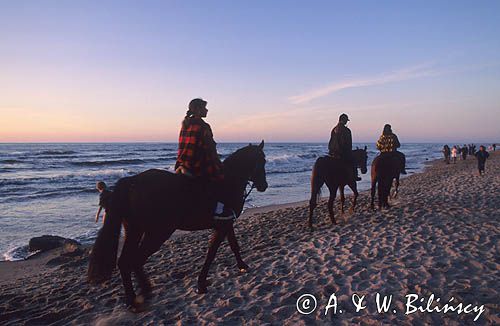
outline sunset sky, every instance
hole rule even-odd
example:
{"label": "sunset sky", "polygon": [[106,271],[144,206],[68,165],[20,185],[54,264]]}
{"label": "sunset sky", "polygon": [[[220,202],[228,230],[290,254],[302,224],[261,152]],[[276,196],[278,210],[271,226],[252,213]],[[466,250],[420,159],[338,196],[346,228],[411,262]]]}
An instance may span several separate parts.
{"label": "sunset sky", "polygon": [[348,113],[354,142],[374,142],[386,123],[390,123],[402,142],[443,142],[500,141],[500,1],[182,1],[160,1],[1,1],[0,7],[0,142],[37,142],[176,141],[181,121],[192,98],[201,97],[207,100],[209,112],[206,121],[211,124],[217,142],[270,141],[327,142],[340,113]]}

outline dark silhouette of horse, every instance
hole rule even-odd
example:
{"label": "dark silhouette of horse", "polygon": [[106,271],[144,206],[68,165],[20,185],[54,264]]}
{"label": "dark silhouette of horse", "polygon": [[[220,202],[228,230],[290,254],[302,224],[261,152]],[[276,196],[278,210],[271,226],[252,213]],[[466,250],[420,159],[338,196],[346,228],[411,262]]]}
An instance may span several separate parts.
{"label": "dark silhouette of horse", "polygon": [[[157,251],[176,229],[190,231],[214,228],[205,262],[199,276],[197,286],[198,293],[205,293],[207,289],[207,277],[210,265],[214,259],[219,246],[226,236],[237,261],[237,265],[242,273],[249,268],[240,257],[240,249],[236,240],[233,227],[233,220],[214,220],[213,213],[217,199],[213,192],[221,192],[226,200],[225,204],[234,209],[237,216],[241,214],[246,196],[246,188],[249,183],[260,192],[267,190],[265,167],[264,140],[259,146],[249,145],[236,151],[223,162],[225,179],[222,184],[203,183],[196,179],[162,170],[152,169],[133,176],[120,179],[116,184],[111,200],[111,206],[104,224],[98,235],[91,253],[87,279],[92,283],[100,283],[109,279],[116,264],[118,244],[122,223],[125,230],[125,240],[118,264],[124,286],[127,306],[133,311],[141,311],[143,299],[148,297],[152,290],[149,280],[142,268],[148,258]],[[140,297],[135,294],[131,277],[132,271],[135,275],[140,289]]]}
{"label": "dark silhouette of horse", "polygon": [[[324,156],[317,159],[313,167],[311,181],[311,197],[309,203],[309,212],[308,225],[311,230],[313,229],[312,224],[313,212],[317,205],[318,197],[321,192],[321,187],[326,183],[330,194],[328,204],[328,210],[332,224],[336,224],[333,208],[335,198],[338,189],[340,189],[341,203],[341,210],[344,214],[344,205],[345,201],[344,190],[345,185],[348,185],[353,192],[354,195],[350,211],[353,212],[355,208],[358,194],[353,168],[346,165],[343,161],[328,156]],[[367,169],[367,148],[365,145],[364,149],[357,149],[352,151],[353,160],[356,168],[360,168],[362,173],[366,175]]]}
{"label": "dark silhouette of horse", "polygon": [[378,203],[379,209],[391,207],[388,202],[393,181],[395,179],[395,191],[393,197],[397,197],[398,193],[400,174],[402,170],[401,162],[399,158],[391,153],[384,153],[374,158],[371,167],[371,208],[374,209],[374,199],[376,191],[378,191]]}

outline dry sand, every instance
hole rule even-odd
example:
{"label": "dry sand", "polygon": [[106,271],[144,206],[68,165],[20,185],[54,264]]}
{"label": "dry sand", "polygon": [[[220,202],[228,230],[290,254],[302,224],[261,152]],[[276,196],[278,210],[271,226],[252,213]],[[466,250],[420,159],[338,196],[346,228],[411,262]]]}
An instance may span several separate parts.
{"label": "dry sand", "polygon": [[[123,289],[118,272],[103,286],[91,286],[86,282],[87,254],[74,257],[61,256],[57,250],[27,261],[0,263],[0,324],[89,324],[104,325],[127,324],[177,324],[181,325],[202,324],[252,325],[275,324],[412,324],[472,324],[477,312],[467,314],[416,312],[405,316],[407,294],[416,294],[425,299],[424,306],[431,294],[441,298],[440,308],[453,297],[452,304],[462,303],[485,308],[475,324],[500,324],[500,159],[497,151],[486,164],[486,176],[478,177],[474,158],[447,165],[440,161],[433,162],[424,173],[412,175],[402,180],[399,197],[388,210],[374,212],[368,209],[368,192],[361,193],[357,211],[352,215],[337,216],[341,222],[336,226],[330,226],[324,200],[316,211],[315,231],[311,233],[306,228],[307,206],[303,203],[249,211],[236,222],[236,234],[242,249],[242,257],[252,268],[247,274],[239,274],[230,247],[226,243],[220,248],[209,275],[211,283],[208,294],[198,295],[195,291],[196,280],[205,256],[210,231],[192,232],[168,241],[145,265],[154,286],[152,299],[147,311],[137,314],[129,313],[123,305]],[[309,315],[298,314],[296,306],[297,299],[307,292],[317,298],[318,309]],[[375,303],[376,292],[393,296],[391,311],[377,314]],[[354,293],[365,296],[366,309],[356,312],[351,300]],[[325,317],[325,307],[334,292],[338,301],[337,315],[331,308]]]}

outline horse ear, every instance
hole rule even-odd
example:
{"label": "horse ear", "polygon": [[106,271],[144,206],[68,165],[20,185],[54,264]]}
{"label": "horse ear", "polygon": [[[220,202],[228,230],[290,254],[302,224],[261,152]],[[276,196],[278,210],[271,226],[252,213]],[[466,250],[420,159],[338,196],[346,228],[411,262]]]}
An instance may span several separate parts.
{"label": "horse ear", "polygon": [[259,145],[259,148],[262,150],[264,147],[264,141],[263,139]]}
{"label": "horse ear", "polygon": [[365,144],[364,148],[365,152],[367,150],[367,146]]}

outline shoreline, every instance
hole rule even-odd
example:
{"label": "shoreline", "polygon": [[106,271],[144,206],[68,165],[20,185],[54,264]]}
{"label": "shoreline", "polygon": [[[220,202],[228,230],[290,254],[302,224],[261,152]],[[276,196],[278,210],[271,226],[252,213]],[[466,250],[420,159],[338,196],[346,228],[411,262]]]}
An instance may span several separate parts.
{"label": "shoreline", "polygon": [[[477,176],[476,160],[459,161],[455,164],[445,165],[440,158],[429,163],[422,172],[413,174],[401,179],[400,194],[390,209],[374,212],[368,209],[369,191],[361,191],[355,214],[339,214],[337,195],[335,210],[338,225],[331,227],[326,208],[327,190],[315,211],[314,232],[309,232],[306,227],[308,201],[247,209],[235,223],[235,232],[241,248],[243,258],[252,268],[248,274],[238,274],[233,256],[226,242],[221,246],[209,274],[212,284],[207,295],[197,295],[194,290],[198,273],[204,261],[210,230],[193,232],[168,240],[157,253],[150,258],[145,268],[153,284],[153,296],[149,309],[141,314],[128,313],[123,306],[123,290],[118,271],[104,287],[91,286],[86,282],[87,254],[58,260],[57,248],[24,261],[0,262],[0,283],[4,290],[0,297],[0,321],[13,325],[24,322],[39,323],[75,323],[79,324],[150,323],[246,323],[255,325],[265,323],[299,324],[339,322],[354,323],[366,322],[409,323],[417,322],[454,324],[473,322],[474,314],[442,314],[427,312],[387,314],[374,314],[374,297],[377,292],[395,296],[395,310],[404,310],[404,296],[412,293],[427,299],[433,294],[445,303],[453,296],[455,301],[484,307],[484,311],[478,318],[477,324],[499,323],[500,267],[498,260],[500,249],[500,197],[493,195],[500,190],[500,152],[492,152],[486,166],[486,176]],[[322,309],[310,315],[300,315],[296,309],[296,300],[304,293],[315,294]],[[357,312],[347,304],[353,294],[367,295],[370,305],[366,311]],[[324,315],[326,302],[333,292],[345,311],[342,315]],[[351,199],[349,194],[346,198],[347,209]],[[26,303],[24,308],[17,305],[21,301]]]}
{"label": "shoreline", "polygon": [[[72,200],[76,210],[75,219],[79,220],[70,223],[70,229],[64,229],[65,223],[59,223],[58,220],[69,213],[65,208],[56,207],[51,211],[44,209],[40,211],[33,209],[30,215],[34,217],[38,214],[43,214],[47,216],[49,223],[54,223],[56,229],[44,231],[42,227],[31,233],[21,232],[22,236],[17,236],[18,229],[14,214],[6,219],[7,227],[1,234],[4,235],[0,241],[0,246],[2,250],[2,256],[0,261],[14,261],[21,260],[27,256],[26,250],[26,246],[30,238],[24,238],[30,236],[33,237],[48,234],[56,235],[76,239],[86,244],[92,243],[97,233],[98,228],[90,223],[91,209],[95,204],[94,197],[87,193],[86,196],[82,195],[68,194],[69,197],[64,199]],[[280,179],[276,180],[270,175],[269,180],[273,185],[277,184],[279,195],[275,189],[270,189],[273,193],[273,197],[269,197],[265,194],[259,194],[250,199],[246,206],[248,210],[265,207],[271,205],[273,207],[275,202],[282,203],[288,205],[298,201],[308,200],[306,195],[309,191],[309,186],[310,170],[306,168],[307,172],[298,172],[297,178],[300,178],[300,182],[291,183],[287,180],[285,189],[281,189]],[[435,156],[435,151],[430,151],[428,157],[420,156],[418,160],[414,160],[412,164],[409,168],[409,173],[418,173],[422,170],[427,158]],[[358,190],[368,189],[369,185],[369,175],[365,175],[360,183],[358,183]],[[24,218],[21,220],[25,225],[25,230],[30,228],[30,218]],[[43,150],[56,152],[75,149],[60,148],[52,149],[46,148]],[[0,207],[9,210],[19,204],[13,201],[8,207],[4,206]],[[290,196],[285,195],[289,189],[294,194]],[[350,189],[346,189],[346,193],[350,194]],[[295,164],[289,163],[292,167]],[[281,153],[276,156],[280,157]]]}

